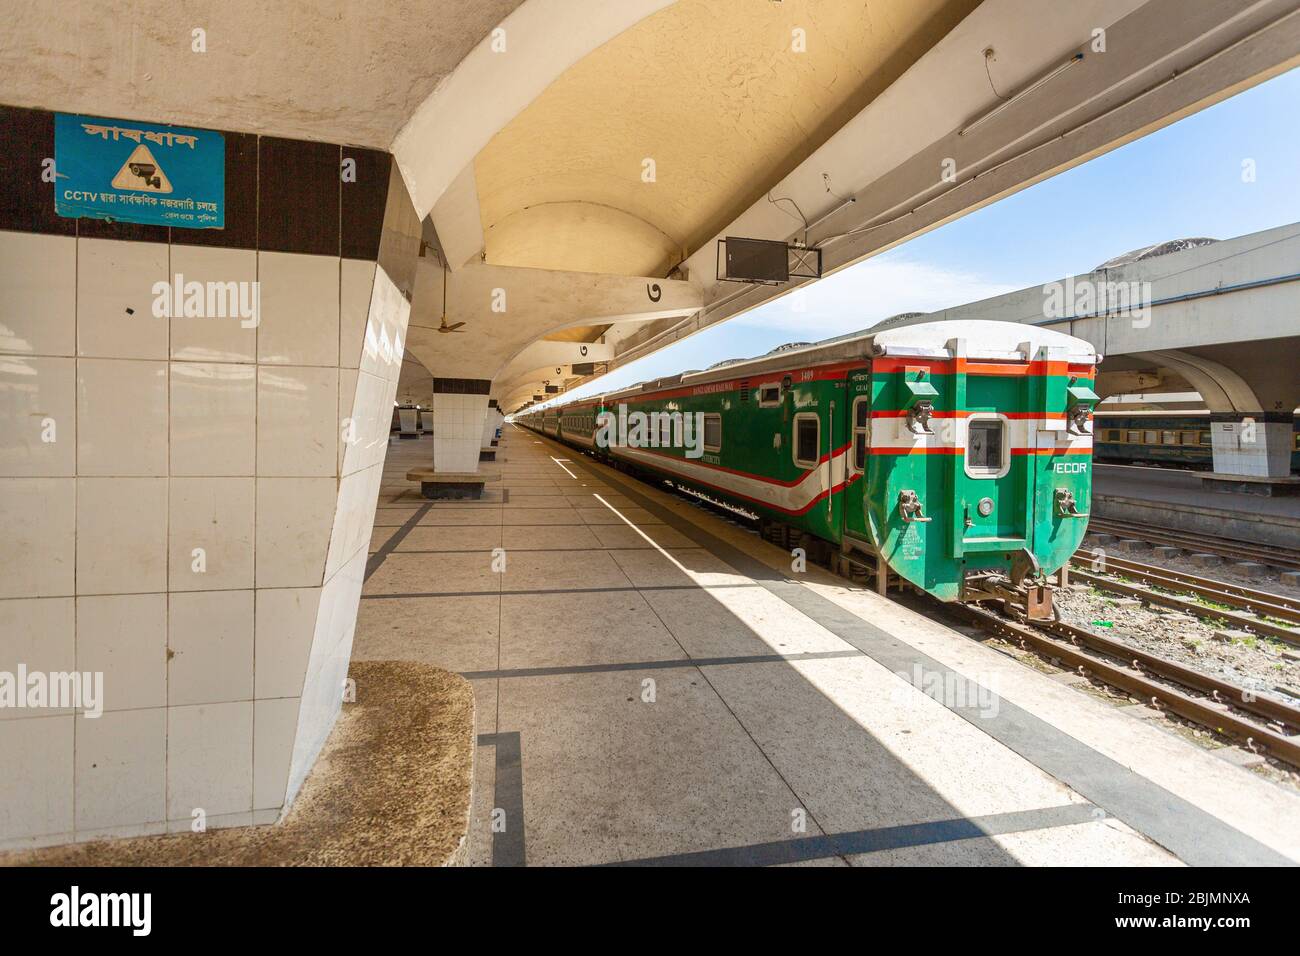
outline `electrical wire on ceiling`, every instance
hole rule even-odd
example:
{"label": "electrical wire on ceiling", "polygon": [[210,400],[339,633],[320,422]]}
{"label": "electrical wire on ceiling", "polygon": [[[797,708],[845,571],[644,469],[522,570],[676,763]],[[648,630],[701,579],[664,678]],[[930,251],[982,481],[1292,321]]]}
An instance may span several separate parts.
{"label": "electrical wire on ceiling", "polygon": [[804,228],[804,233],[803,240],[806,245],[809,225],[805,216],[795,200],[789,197],[781,197],[773,200],[770,190],[767,194],[767,199],[770,204],[778,205],[783,202],[788,202],[795,209]]}

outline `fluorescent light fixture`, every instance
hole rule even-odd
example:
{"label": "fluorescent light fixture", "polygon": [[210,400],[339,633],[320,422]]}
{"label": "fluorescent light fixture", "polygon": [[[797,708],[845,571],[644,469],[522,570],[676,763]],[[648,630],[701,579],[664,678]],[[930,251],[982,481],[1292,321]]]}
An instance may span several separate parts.
{"label": "fluorescent light fixture", "polygon": [[957,135],[962,136],[966,135],[997,115],[1024,96],[1040,87],[1083,59],[1085,55],[1081,52],[1076,52],[1072,57],[1060,65],[1046,73],[967,125]]}

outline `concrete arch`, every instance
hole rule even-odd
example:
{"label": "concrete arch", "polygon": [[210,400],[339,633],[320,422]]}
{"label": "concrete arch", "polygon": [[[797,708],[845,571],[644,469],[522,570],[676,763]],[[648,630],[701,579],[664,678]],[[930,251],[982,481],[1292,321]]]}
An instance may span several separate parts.
{"label": "concrete arch", "polygon": [[1261,403],[1251,386],[1234,371],[1216,362],[1178,350],[1163,350],[1143,353],[1132,353],[1130,357],[1150,360],[1155,364],[1174,370],[1198,391],[1211,412],[1227,413],[1236,412],[1258,412],[1262,410]]}
{"label": "concrete arch", "polygon": [[494,266],[478,263],[449,274],[446,311],[449,323],[466,322],[462,331],[446,334],[438,332],[442,311],[444,271],[434,259],[420,259],[406,349],[436,376],[494,380],[508,364],[542,337],[565,328],[687,315],[702,305],[700,290],[688,282],[650,277],[631,277]]}
{"label": "concrete arch", "polygon": [[527,0],[507,17],[467,55],[437,89],[416,110],[398,134],[391,147],[421,219],[428,215],[445,191],[495,135],[571,65],[629,27],[670,4],[674,0],[621,0],[617,4],[599,0]]}
{"label": "concrete arch", "polygon": [[539,340],[526,348],[502,369],[496,380],[503,382],[514,382],[525,376],[531,379],[545,377],[545,371],[585,362],[605,362],[613,357],[613,346],[598,342],[592,343]]}

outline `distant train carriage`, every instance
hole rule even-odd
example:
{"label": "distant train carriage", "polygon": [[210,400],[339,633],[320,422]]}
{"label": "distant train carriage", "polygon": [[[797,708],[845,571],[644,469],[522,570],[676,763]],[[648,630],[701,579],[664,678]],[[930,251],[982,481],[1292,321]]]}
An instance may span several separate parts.
{"label": "distant train carriage", "polygon": [[[947,602],[1010,597],[1037,618],[1052,613],[1045,577],[1069,560],[1085,533],[1091,482],[1093,382],[1098,357],[1088,342],[1054,331],[1007,323],[974,321],[906,325],[787,350],[701,372],[687,373],[520,417],[520,423],[631,470],[677,483],[755,513],[787,543],[830,549],[833,561],[867,568],[882,591],[889,571]],[[639,411],[650,424],[639,436],[618,432],[619,421],[636,419]],[[699,425],[686,443],[686,422]]]}
{"label": "distant train carriage", "polygon": [[[1198,470],[1211,470],[1213,466],[1211,438],[1211,417],[1208,411],[1185,412],[1153,410],[1107,411],[1103,408],[1095,415],[1095,458],[1100,462],[1142,465],[1157,465]],[[1300,417],[1297,417],[1292,437],[1291,471],[1300,474]]]}

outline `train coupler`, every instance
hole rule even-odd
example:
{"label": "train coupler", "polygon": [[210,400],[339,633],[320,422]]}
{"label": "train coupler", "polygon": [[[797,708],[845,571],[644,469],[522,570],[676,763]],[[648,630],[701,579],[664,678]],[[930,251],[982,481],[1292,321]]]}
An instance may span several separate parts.
{"label": "train coupler", "polygon": [[1055,615],[1053,600],[1054,589],[1041,577],[1024,576],[1017,584],[1004,573],[975,570],[968,571],[963,581],[961,600],[967,602],[997,601],[1013,617],[1023,620],[1052,620]]}

